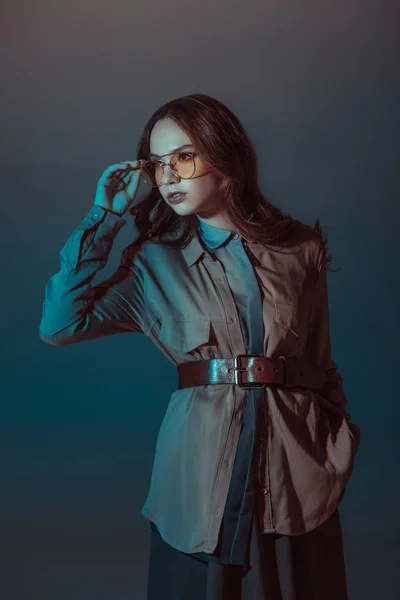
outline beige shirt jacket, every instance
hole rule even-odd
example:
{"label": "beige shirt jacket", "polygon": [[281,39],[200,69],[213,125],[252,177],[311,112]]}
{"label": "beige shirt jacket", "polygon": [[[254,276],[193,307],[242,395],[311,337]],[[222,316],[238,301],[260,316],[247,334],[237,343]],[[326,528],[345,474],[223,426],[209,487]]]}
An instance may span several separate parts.
{"label": "beige shirt jacket", "polygon": [[[306,360],[323,367],[327,382],[317,391],[308,388],[267,385],[265,389],[265,414],[269,434],[260,455],[261,478],[268,493],[257,498],[257,511],[261,532],[298,535],[314,529],[335,511],[351,474],[360,439],[359,427],[351,423],[341,377],[331,355],[330,327],[324,247],[319,232],[300,222],[296,227],[296,250],[270,249],[242,238],[255,270],[263,303],[264,353],[267,357],[287,356]],[[90,285],[97,272],[105,266],[115,237],[127,221],[95,204],[66,242],[60,253],[60,270],[47,281],[39,334],[42,340],[52,345],[65,345],[121,333],[145,334],[174,366],[186,361],[234,357],[245,352],[237,310],[222,266],[196,235],[185,249],[172,249],[150,240],[137,251],[122,252],[120,268],[109,278],[97,286]],[[144,517],[156,523],[167,543],[185,553],[212,553],[215,549],[228,492],[248,391],[233,384],[211,384],[175,390],[172,394],[158,434],[149,492],[142,511]]]}

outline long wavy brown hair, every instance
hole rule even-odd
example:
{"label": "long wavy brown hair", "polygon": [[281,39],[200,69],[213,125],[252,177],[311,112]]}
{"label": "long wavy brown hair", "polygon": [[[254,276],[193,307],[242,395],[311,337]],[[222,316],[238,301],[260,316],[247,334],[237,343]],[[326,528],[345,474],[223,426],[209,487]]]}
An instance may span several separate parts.
{"label": "long wavy brown hair", "polygon": [[[225,209],[229,219],[234,225],[237,231],[251,241],[258,242],[266,246],[273,245],[275,250],[279,247],[286,248],[292,245],[294,228],[299,222],[273,204],[262,192],[259,186],[257,157],[254,147],[241,122],[230,109],[218,100],[203,94],[190,94],[170,101],[156,110],[145,125],[137,146],[137,160],[149,160],[150,146],[150,135],[156,122],[169,117],[187,133],[203,161],[209,164],[217,175],[217,194],[225,198]],[[134,217],[139,235],[132,244],[125,249],[124,253],[137,250],[146,240],[178,248],[186,247],[195,235],[198,227],[198,219],[196,215],[180,216],[165,202],[157,188],[150,189],[149,193],[129,210]],[[321,235],[321,240],[324,244],[326,265],[332,260],[332,256],[327,256],[327,240],[324,236],[318,218],[313,229]]]}

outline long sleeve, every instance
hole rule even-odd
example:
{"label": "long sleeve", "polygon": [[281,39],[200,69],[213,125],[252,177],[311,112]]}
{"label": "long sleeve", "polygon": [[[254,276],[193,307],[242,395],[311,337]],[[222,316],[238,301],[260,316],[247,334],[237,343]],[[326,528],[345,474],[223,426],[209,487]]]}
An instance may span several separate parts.
{"label": "long sleeve", "polygon": [[91,284],[97,272],[106,265],[115,237],[126,222],[123,218],[94,204],[89,212],[67,240],[60,253],[60,270],[47,281],[42,316],[38,335],[44,342],[54,345],[66,345],[124,332],[133,332],[144,333],[147,327],[144,302],[143,282],[140,269],[136,268],[134,262],[128,266],[120,266],[109,279],[94,287]]}
{"label": "long sleeve", "polygon": [[351,417],[347,409],[348,402],[342,386],[342,378],[332,357],[331,352],[330,321],[329,302],[327,284],[327,273],[325,257],[325,248],[321,245],[317,258],[318,278],[315,290],[314,309],[306,349],[306,356],[310,361],[319,365],[325,370],[326,382],[318,391],[318,395],[323,401],[322,410],[327,411],[332,407],[335,412],[339,411],[347,421],[354,440],[354,454],[357,450],[360,442],[360,429],[349,421]]}

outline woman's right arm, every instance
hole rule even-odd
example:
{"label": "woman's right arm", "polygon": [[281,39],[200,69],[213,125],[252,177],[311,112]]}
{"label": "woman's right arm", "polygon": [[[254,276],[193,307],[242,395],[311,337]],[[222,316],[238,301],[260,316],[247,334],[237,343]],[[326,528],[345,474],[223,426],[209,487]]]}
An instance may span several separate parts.
{"label": "woman's right arm", "polygon": [[45,289],[45,296],[39,332],[40,337],[44,342],[54,345],[66,345],[124,332],[136,332],[143,333],[146,327],[146,320],[144,302],[143,283],[140,271],[131,267],[120,267],[109,279],[94,287],[90,285],[97,272],[106,265],[116,235],[126,222],[123,218],[101,207],[94,205],[88,214],[70,236],[60,253],[60,270],[48,280]]}
{"label": "woman's right arm", "polygon": [[[122,266],[107,280],[92,288],[91,284],[96,274],[106,265],[115,237],[126,222],[121,216],[134,199],[139,185],[140,173],[136,162],[134,167],[123,169],[115,165],[106,170],[98,184],[95,203],[89,212],[67,240],[60,254],[60,270],[47,281],[42,317],[39,329],[39,336],[44,342],[54,345],[66,345],[124,332],[134,332],[145,333],[147,326],[144,301],[144,294],[141,270],[131,263],[130,267]],[[120,174],[116,180],[115,175],[116,170]]]}

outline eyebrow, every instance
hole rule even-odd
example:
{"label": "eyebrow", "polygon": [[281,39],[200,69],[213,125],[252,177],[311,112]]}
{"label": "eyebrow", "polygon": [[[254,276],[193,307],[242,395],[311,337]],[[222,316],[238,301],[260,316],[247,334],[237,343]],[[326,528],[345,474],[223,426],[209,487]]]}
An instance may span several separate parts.
{"label": "eyebrow", "polygon": [[192,148],[193,146],[193,144],[185,144],[181,146],[179,146],[179,147],[164,155],[159,155],[150,153],[149,156],[153,158],[157,157],[160,158],[161,156],[165,156],[169,154],[172,154],[179,151],[184,149],[185,148]]}

